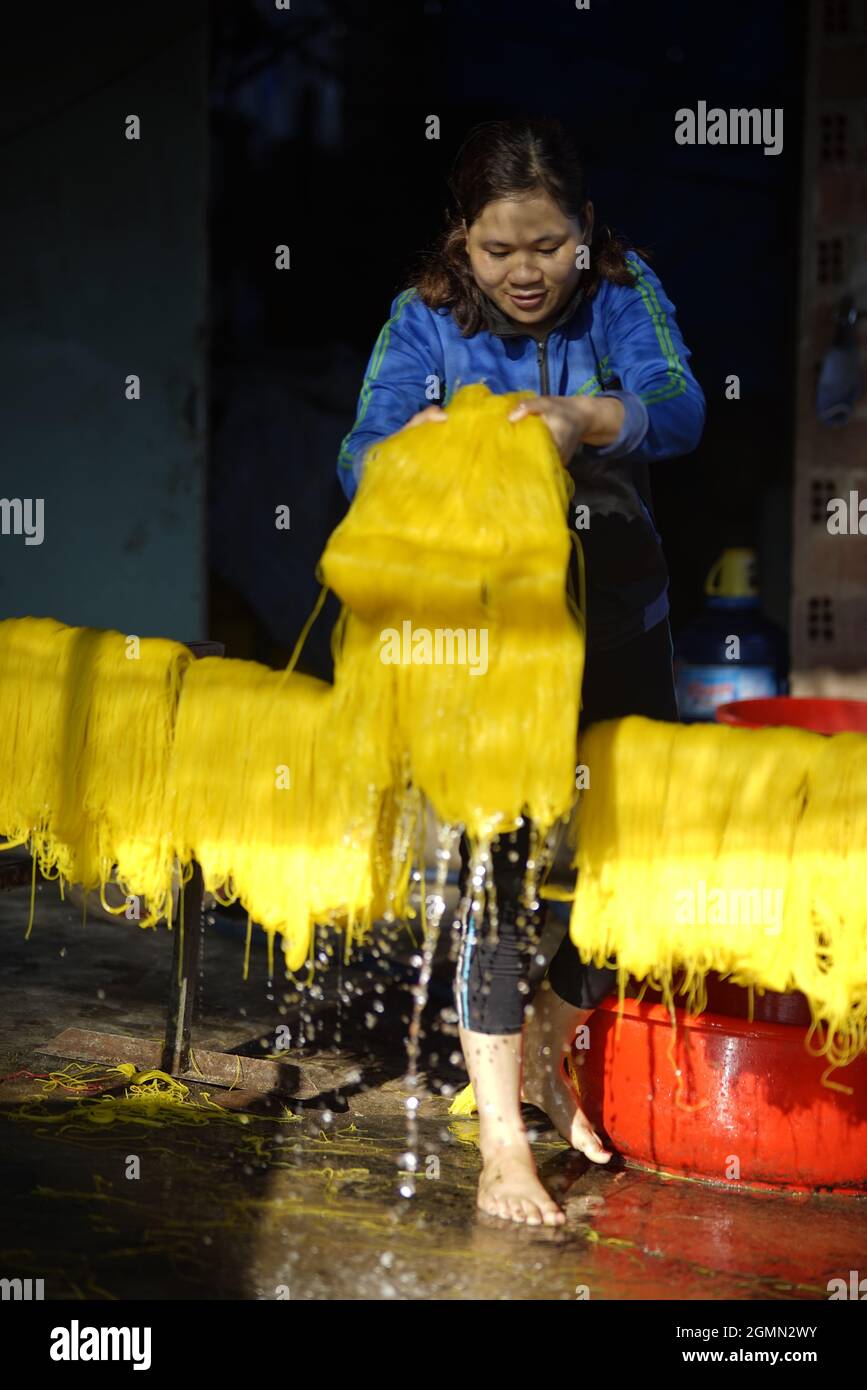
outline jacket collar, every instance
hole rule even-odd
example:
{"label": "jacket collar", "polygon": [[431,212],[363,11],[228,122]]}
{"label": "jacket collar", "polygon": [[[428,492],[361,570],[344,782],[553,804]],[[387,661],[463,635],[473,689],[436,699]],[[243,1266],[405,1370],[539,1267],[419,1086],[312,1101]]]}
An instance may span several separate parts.
{"label": "jacket collar", "polygon": [[[496,336],[505,337],[531,336],[523,326],[508,317],[488,296],[482,294],[482,305],[485,318],[485,329]],[[579,283],[563,307],[555,322],[551,326],[548,333],[560,327],[571,318],[584,298],[584,287]]]}

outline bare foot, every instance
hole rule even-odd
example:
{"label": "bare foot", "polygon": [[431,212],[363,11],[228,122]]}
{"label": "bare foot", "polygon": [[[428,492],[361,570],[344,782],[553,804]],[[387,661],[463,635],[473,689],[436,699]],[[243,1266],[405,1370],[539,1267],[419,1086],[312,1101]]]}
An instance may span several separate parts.
{"label": "bare foot", "polygon": [[508,1149],[497,1148],[489,1157],[484,1158],[477,1199],[478,1208],[490,1215],[530,1225],[560,1226],[565,1220],[565,1214],[550,1196],[538,1178],[529,1146],[518,1146]]}
{"label": "bare foot", "polygon": [[546,1114],[564,1139],[575,1149],[583,1153],[595,1163],[606,1164],[613,1155],[606,1150],[583,1110],[579,1098],[576,1079],[567,1078],[566,1071],[569,1055],[561,1055],[557,1066],[551,1047],[551,1055],[537,1054],[535,1050],[528,1047],[521,1093],[522,1101],[535,1105]]}

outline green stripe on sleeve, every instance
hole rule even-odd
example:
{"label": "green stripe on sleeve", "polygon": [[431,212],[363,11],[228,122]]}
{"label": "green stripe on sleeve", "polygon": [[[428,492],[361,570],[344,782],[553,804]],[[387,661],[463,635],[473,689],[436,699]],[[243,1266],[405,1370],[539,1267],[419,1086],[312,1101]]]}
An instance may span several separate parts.
{"label": "green stripe on sleeve", "polygon": [[353,460],[348,448],[348,442],[351,436],[364,420],[371,399],[372,385],[377,377],[390,341],[392,326],[398,322],[407,303],[417,292],[413,286],[398,295],[396,310],[382,328],[373,349],[369,370],[365,375],[361,389],[357,416],[351,430],[344,438],[341,444],[338,459],[338,466],[351,469]]}
{"label": "green stripe on sleeve", "polygon": [[676,351],[671,337],[666,314],[661,307],[654,287],[648,280],[641,267],[635,264],[636,288],[641,295],[644,304],[653,324],[663,357],[668,365],[668,384],[640,395],[640,399],[647,405],[675,398],[686,390],[686,379],[684,365]]}

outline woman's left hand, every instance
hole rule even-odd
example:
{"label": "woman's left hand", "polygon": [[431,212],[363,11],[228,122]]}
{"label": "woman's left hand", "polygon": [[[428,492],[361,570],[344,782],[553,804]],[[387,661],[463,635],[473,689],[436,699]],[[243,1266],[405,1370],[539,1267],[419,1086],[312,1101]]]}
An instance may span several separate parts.
{"label": "woman's left hand", "polygon": [[557,396],[541,396],[521,403],[509,415],[509,421],[517,422],[531,414],[540,415],[548,425],[564,466],[568,464],[580,443],[606,444],[614,441],[620,432],[624,416],[624,407],[617,397]]}

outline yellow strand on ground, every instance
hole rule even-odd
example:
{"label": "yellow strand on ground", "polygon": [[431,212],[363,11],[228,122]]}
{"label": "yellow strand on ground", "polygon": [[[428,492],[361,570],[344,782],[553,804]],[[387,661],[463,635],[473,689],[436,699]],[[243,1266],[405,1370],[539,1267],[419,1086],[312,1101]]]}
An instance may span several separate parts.
{"label": "yellow strand on ground", "polygon": [[471,1083],[456,1094],[449,1107],[448,1114],[454,1116],[471,1116],[477,1112],[477,1106],[473,1087]]}
{"label": "yellow strand on ground", "polygon": [[795,729],[742,730],[721,725],[682,726],[634,717],[595,725],[584,736],[579,754],[589,770],[590,786],[582,795],[578,819],[577,884],[570,933],[584,960],[600,965],[616,954],[621,992],[629,974],[660,989],[671,1008],[675,973],[684,972],[688,1008],[702,1008],[706,972],[725,974],[740,985],[804,993],[813,1012],[816,1048],[835,1066],[844,1065],[867,1045],[867,738],[852,733],[826,737]]}
{"label": "yellow strand on ground", "polygon": [[[17,1102],[11,1115],[16,1121],[35,1125],[38,1134],[57,1130],[70,1139],[76,1134],[85,1141],[119,1124],[149,1127],[196,1127],[204,1125],[225,1124],[243,1131],[249,1126],[249,1116],[243,1112],[225,1109],[205,1091],[198,1092],[159,1069],[140,1070],[130,1062],[110,1066],[74,1064],[39,1081],[37,1093]],[[299,1122],[285,1106],[280,1115],[257,1116],[257,1125],[292,1124]],[[260,1152],[263,1144],[262,1135],[240,1133],[237,1142],[248,1142],[254,1152]],[[98,1094],[99,1087],[126,1083],[122,1094]],[[72,1094],[58,1096],[59,1090]]]}

